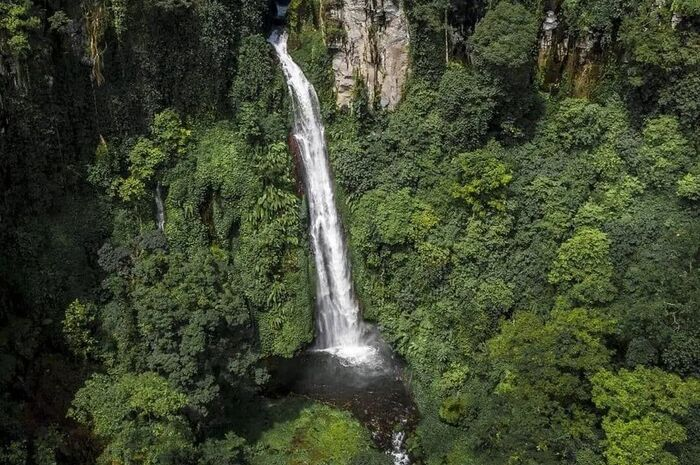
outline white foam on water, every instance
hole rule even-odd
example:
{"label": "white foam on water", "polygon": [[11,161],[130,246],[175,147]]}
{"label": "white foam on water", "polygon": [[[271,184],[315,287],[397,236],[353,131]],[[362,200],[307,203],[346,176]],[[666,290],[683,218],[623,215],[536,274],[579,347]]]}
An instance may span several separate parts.
{"label": "white foam on water", "polygon": [[338,358],[341,365],[348,366],[363,366],[376,369],[382,368],[385,362],[383,357],[378,348],[367,345],[358,345],[356,346],[343,346],[331,347],[320,349],[316,349],[313,351],[328,353]]}
{"label": "white foam on water", "polygon": [[388,453],[391,455],[394,465],[410,465],[410,458],[406,450],[405,445],[405,441],[406,437],[404,432],[398,431],[393,433],[392,438],[392,450]]}

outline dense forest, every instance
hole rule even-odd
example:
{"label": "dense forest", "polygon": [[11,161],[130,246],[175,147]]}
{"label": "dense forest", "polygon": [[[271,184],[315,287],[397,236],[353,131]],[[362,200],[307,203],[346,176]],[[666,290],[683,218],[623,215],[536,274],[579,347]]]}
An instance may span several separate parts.
{"label": "dense forest", "polygon": [[[292,0],[285,19],[290,51],[318,92],[339,208],[345,227],[355,286],[365,320],[374,323],[401,362],[420,418],[406,435],[412,463],[430,465],[700,465],[700,7],[698,0],[402,0]],[[272,365],[301,354],[314,341],[315,287],[306,195],[291,129],[290,95],[274,51],[266,39],[275,26],[275,4],[264,0],[0,0],[0,464],[387,465],[392,458],[377,446],[368,427],[344,409],[302,396],[274,394]],[[398,8],[406,26],[407,71],[392,105],[360,71],[348,91],[337,86],[337,51],[353,37],[335,13],[358,3],[367,14],[370,39],[389,29],[386,11]]]}

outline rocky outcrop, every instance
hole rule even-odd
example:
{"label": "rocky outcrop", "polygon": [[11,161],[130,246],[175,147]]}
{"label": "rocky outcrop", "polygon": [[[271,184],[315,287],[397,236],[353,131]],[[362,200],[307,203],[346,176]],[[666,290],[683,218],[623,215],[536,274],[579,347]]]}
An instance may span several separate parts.
{"label": "rocky outcrop", "polygon": [[350,103],[357,80],[365,83],[370,100],[377,103],[383,108],[393,109],[400,101],[409,68],[409,40],[408,23],[400,0],[336,0],[324,4],[322,14],[327,44],[334,54],[332,63],[335,77],[335,84],[338,106],[345,106]]}
{"label": "rocky outcrop", "polygon": [[558,16],[554,10],[549,10],[541,28],[538,58],[539,80],[544,90],[551,92],[558,92],[563,86],[567,93],[577,97],[585,97],[589,96],[600,76],[602,66],[603,56],[600,35],[589,31],[577,36],[570,36],[561,26]]}

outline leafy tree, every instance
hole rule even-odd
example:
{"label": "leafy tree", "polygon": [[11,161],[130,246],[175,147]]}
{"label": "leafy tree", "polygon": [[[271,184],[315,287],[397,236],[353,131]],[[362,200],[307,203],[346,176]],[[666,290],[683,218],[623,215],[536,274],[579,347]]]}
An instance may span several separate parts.
{"label": "leafy tree", "polygon": [[501,0],[494,8],[489,10],[482,20],[478,23],[470,40],[473,62],[479,70],[485,73],[498,89],[498,101],[497,119],[508,136],[518,136],[521,130],[519,127],[528,112],[532,110],[535,102],[532,92],[531,71],[535,50],[538,26],[536,17],[523,5]]}
{"label": "leafy tree", "polygon": [[411,57],[415,71],[419,78],[434,81],[438,80],[447,62],[443,58],[447,52],[445,48],[445,20],[449,5],[447,0],[420,0],[407,3],[407,15],[412,26],[410,33],[412,38],[411,43]]}
{"label": "leafy tree", "polygon": [[96,325],[96,314],[94,306],[91,303],[85,304],[76,299],[70,304],[66,310],[63,322],[63,331],[70,348],[74,354],[83,358],[93,355],[97,348],[97,341],[92,333]]}
{"label": "leafy tree", "polygon": [[611,354],[603,339],[614,331],[614,322],[594,311],[579,308],[571,310],[554,310],[548,319],[544,319],[532,312],[518,312],[513,320],[502,325],[501,333],[488,342],[489,356],[499,373],[499,379],[476,423],[477,434],[482,435],[502,460],[520,460],[524,463],[556,463],[556,457],[572,456],[576,450],[595,443],[595,416],[588,406],[591,394],[588,378],[609,364]]}
{"label": "leafy tree", "polygon": [[158,372],[187,396],[188,405],[202,415],[216,402],[221,388],[232,384],[244,390],[251,381],[262,381],[263,375],[252,367],[257,359],[250,327],[250,314],[236,288],[237,282],[225,257],[220,258],[208,251],[201,251],[188,257],[179,253],[166,254],[162,249],[149,250],[136,248],[132,264],[118,275],[112,275],[105,282],[105,287],[112,293],[112,299],[105,304],[102,311],[103,327],[116,347],[113,363],[131,370],[146,370]]}
{"label": "leafy tree", "polygon": [[245,451],[244,447],[246,443],[244,439],[231,432],[225,434],[224,439],[208,439],[198,447],[198,457],[197,465],[236,465],[245,463],[243,458]]}
{"label": "leafy tree", "polygon": [[9,0],[0,4],[0,52],[6,53],[17,59],[23,59],[28,56],[30,49],[30,34],[34,31],[38,30],[40,26],[40,19],[36,16],[32,16],[32,11],[33,5],[31,0]]}
{"label": "leafy tree", "polygon": [[257,156],[254,170],[262,185],[257,197],[244,216],[240,234],[241,247],[236,268],[242,278],[247,299],[260,314],[259,327],[263,353],[290,356],[312,339],[312,325],[310,295],[309,266],[302,248],[306,238],[302,234],[300,201],[295,192],[290,169],[290,155],[284,144],[277,143],[269,147]]}
{"label": "leafy tree", "polygon": [[614,295],[615,289],[611,282],[613,269],[609,256],[610,242],[606,234],[599,230],[588,228],[582,228],[575,233],[573,237],[561,245],[548,277],[550,283],[559,285],[560,290],[577,302],[585,304],[608,302]]}
{"label": "leafy tree", "polygon": [[118,192],[119,197],[126,202],[130,202],[142,198],[146,193],[146,183],[155,175],[155,168],[167,159],[163,151],[148,139],[140,139],[129,152],[129,177],[117,180]]}
{"label": "leafy tree", "polygon": [[[522,72],[531,62],[534,51],[537,29],[536,21],[533,14],[520,4],[507,1],[501,1],[492,9],[488,11],[486,15],[477,26],[472,39],[472,45],[474,49],[474,58],[476,66],[483,66],[493,70]],[[510,80],[517,76],[509,76]]]}
{"label": "leafy tree", "polygon": [[454,64],[449,67],[443,75],[439,87],[437,106],[444,125],[445,138],[444,145],[449,151],[471,150],[483,141],[494,113],[495,101],[497,90],[472,71],[461,65]]}
{"label": "leafy tree", "polygon": [[643,180],[654,186],[668,186],[673,184],[681,172],[689,168],[689,163],[692,158],[693,150],[681,131],[677,120],[673,117],[667,116],[662,116],[648,121],[643,130],[643,144],[640,149],[638,169]]}
{"label": "leafy tree", "polygon": [[512,180],[511,171],[503,161],[503,150],[497,142],[491,141],[485,148],[474,152],[462,154],[458,156],[455,163],[459,168],[459,181],[453,192],[453,196],[458,199],[463,200],[469,205],[474,213],[483,215],[489,208],[499,212],[505,210],[505,188]]}
{"label": "leafy tree", "polygon": [[694,174],[688,173],[680,179],[677,183],[677,194],[679,197],[694,201],[700,200],[700,177]]}
{"label": "leafy tree", "polygon": [[[625,59],[621,65],[626,83],[631,87],[631,96],[642,114],[649,114],[649,108],[654,109],[660,96],[667,109],[671,103],[674,109],[668,113],[674,114],[681,110],[685,115],[694,106],[691,102],[693,93],[692,77],[698,64],[698,47],[697,34],[690,28],[680,27],[674,29],[673,14],[686,10],[685,2],[665,2],[661,4],[651,0],[631,3],[631,11],[624,16],[620,30],[621,43],[625,53]],[[678,94],[679,86],[691,91],[683,95]],[[696,10],[691,7],[689,11]]]}
{"label": "leafy tree", "polygon": [[687,414],[691,407],[700,403],[700,382],[695,379],[683,380],[676,375],[654,368],[650,369],[638,367],[633,371],[622,369],[616,374],[607,370],[603,370],[592,377],[593,389],[593,400],[597,407],[608,410],[602,424],[606,435],[606,447],[605,454],[609,465],[646,465],[656,464],[671,465],[679,463],[677,458],[671,453],[664,449],[667,444],[683,442],[686,438],[686,430],[677,420]]}
{"label": "leafy tree", "polygon": [[628,0],[595,0],[588,2],[577,0],[564,0],[562,7],[564,15],[568,22],[578,33],[585,33],[589,31],[603,32],[609,38],[613,32],[616,23],[620,21],[628,11],[628,7],[630,3]]}
{"label": "leafy tree", "polygon": [[533,91],[532,80],[532,65],[537,37],[537,18],[521,4],[502,0],[493,9],[489,9],[483,19],[478,23],[470,40],[473,62],[479,72],[483,73],[486,80],[496,89],[497,103],[495,117],[506,137],[521,137],[523,129],[535,107],[536,101]]}
{"label": "leafy tree", "polygon": [[327,464],[332,465],[349,465],[356,456],[370,451],[370,439],[367,431],[353,418],[349,414],[321,405],[312,405],[305,408],[295,416],[277,424],[263,435],[256,448],[251,461],[253,465],[292,463],[307,463],[313,465]]}
{"label": "leafy tree", "polygon": [[77,421],[92,428],[95,434],[104,441],[106,445],[99,459],[99,463],[171,464],[188,463],[193,452],[192,434],[182,411],[186,404],[186,396],[172,388],[165,379],[153,373],[134,374],[129,373],[121,375],[93,375],[76,395],[69,415]]}
{"label": "leafy tree", "polygon": [[264,146],[278,141],[286,136],[283,116],[280,111],[282,107],[283,85],[279,77],[279,71],[270,52],[270,46],[262,35],[251,35],[243,40],[238,57],[238,73],[231,86],[229,94],[232,104],[237,113],[236,118],[238,122],[240,132],[249,144]]}
{"label": "leafy tree", "polygon": [[[146,189],[151,187],[157,178],[163,179],[163,172],[174,166],[187,150],[191,135],[191,131],[185,127],[176,112],[169,109],[156,114],[151,125],[149,137],[140,137],[132,144],[127,144],[110,148],[102,137],[95,152],[95,160],[88,170],[88,179],[97,186],[107,190],[107,194],[132,203],[142,200],[146,194]],[[122,164],[128,172],[126,179],[120,175]],[[122,156],[128,159],[121,160]]]}

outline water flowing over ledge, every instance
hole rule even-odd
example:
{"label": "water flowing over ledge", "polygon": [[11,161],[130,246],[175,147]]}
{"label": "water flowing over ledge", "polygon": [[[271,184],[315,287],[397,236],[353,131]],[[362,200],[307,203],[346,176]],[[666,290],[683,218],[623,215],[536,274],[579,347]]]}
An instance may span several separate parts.
{"label": "water flowing over ledge", "polygon": [[310,233],[316,270],[317,337],[314,348],[318,350],[326,350],[350,361],[368,361],[373,351],[369,346],[368,330],[361,318],[359,306],[353,290],[350,266],[340,218],[336,207],[332,178],[328,161],[324,130],[320,115],[319,104],[316,92],[299,67],[287,52],[287,34],[276,30],[269,38],[280,60],[293,103],[294,119],[293,135],[298,145],[303,167],[310,215]]}
{"label": "water flowing over ledge", "polygon": [[376,329],[362,320],[359,304],[353,290],[351,270],[341,221],[336,206],[332,180],[318,98],[314,88],[288,53],[286,32],[276,29],[268,40],[274,48],[282,66],[292,101],[294,117],[293,136],[297,144],[303,168],[306,195],[310,214],[310,233],[316,271],[316,338],[311,351],[295,360],[288,368],[292,373],[287,384],[292,391],[347,408],[371,428],[377,442],[383,446],[392,457],[395,465],[408,465],[410,460],[405,448],[405,433],[401,429],[415,419],[415,407],[401,376],[401,370],[390,349],[383,341]]}

